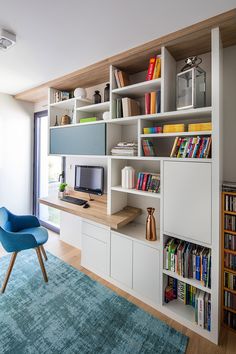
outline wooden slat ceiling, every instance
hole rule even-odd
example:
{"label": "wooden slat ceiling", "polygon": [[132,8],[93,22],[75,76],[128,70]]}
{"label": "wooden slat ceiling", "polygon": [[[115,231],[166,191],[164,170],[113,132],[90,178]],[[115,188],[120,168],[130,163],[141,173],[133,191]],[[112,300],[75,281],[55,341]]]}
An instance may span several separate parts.
{"label": "wooden slat ceiling", "polygon": [[230,46],[236,44],[236,8],[227,12],[208,19],[178,31],[151,41],[86,67],[64,76],[23,92],[15,95],[16,99],[32,102],[38,102],[47,98],[47,89],[51,87],[61,90],[72,90],[78,87],[89,87],[109,80],[109,66],[113,65],[132,73],[138,72],[147,69],[149,60],[151,56],[157,54],[160,50],[161,46],[166,46],[172,54],[176,60],[180,60],[192,55],[202,54],[211,51],[211,29],[215,27],[219,27],[221,31],[222,42],[224,47]]}

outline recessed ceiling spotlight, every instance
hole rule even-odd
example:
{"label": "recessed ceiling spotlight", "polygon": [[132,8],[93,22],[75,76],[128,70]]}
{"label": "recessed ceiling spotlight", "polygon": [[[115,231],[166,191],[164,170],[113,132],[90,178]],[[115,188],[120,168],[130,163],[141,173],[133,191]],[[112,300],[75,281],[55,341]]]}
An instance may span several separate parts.
{"label": "recessed ceiling spotlight", "polygon": [[16,35],[4,29],[0,28],[0,50],[6,50],[13,46],[16,42]]}

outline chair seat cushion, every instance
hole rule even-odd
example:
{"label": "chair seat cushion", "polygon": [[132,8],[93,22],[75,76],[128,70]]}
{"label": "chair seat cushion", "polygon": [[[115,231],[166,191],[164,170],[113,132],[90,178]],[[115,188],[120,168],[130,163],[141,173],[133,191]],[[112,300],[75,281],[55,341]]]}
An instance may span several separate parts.
{"label": "chair seat cushion", "polygon": [[45,228],[40,226],[41,227],[36,227],[24,229],[18,232],[20,234],[29,234],[33,235],[38,245],[41,245],[47,242],[48,238],[48,232]]}

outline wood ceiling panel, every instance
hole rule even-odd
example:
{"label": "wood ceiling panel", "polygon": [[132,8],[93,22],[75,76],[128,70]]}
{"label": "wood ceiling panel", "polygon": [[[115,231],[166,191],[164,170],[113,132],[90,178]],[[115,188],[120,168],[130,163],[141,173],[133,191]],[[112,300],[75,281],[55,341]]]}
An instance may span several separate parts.
{"label": "wood ceiling panel", "polygon": [[31,89],[15,95],[16,99],[34,102],[39,102],[47,97],[47,91],[49,87],[53,87],[63,90],[71,90],[77,87],[89,87],[109,80],[109,66],[113,65],[133,73],[147,69],[150,56],[157,54],[160,50],[161,46],[166,46],[170,51],[177,61],[192,55],[205,53],[211,51],[211,29],[215,27],[220,27],[223,45],[225,47],[236,44],[236,8],[225,13],[213,17],[206,20],[180,30],[136,47],[74,72]]}

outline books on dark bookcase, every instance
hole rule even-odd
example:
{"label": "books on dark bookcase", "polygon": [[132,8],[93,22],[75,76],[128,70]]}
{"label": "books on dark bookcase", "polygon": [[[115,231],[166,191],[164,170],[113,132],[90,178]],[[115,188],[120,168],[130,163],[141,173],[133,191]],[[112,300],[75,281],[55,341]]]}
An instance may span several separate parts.
{"label": "books on dark bookcase", "polygon": [[236,294],[231,293],[231,292],[225,290],[224,293],[224,306],[234,310],[236,311]]}
{"label": "books on dark bookcase", "polygon": [[228,289],[236,291],[236,274],[231,273],[226,271],[224,271],[224,287]]}
{"label": "books on dark bookcase", "polygon": [[224,323],[227,325],[231,328],[236,330],[236,313],[231,312],[226,310],[224,310]]}
{"label": "books on dark bookcase", "polygon": [[168,275],[167,285],[165,289],[165,293],[164,300],[167,304],[171,301],[176,300],[183,303],[183,304],[191,306],[194,310],[194,315],[196,324],[205,329],[209,331],[211,330],[211,295],[208,293],[198,289],[191,285],[185,283],[169,276]]}
{"label": "books on dark bookcase", "polygon": [[160,192],[160,174],[156,174],[145,172],[139,172],[138,175],[136,186],[136,190],[140,190],[149,192],[158,193]]}
{"label": "books on dark bookcase", "polygon": [[196,137],[176,137],[174,142],[170,156],[170,157],[181,158],[207,158],[210,156],[211,144],[211,137],[203,136],[198,136]]}
{"label": "books on dark bookcase", "polygon": [[151,140],[147,139],[143,139],[142,142],[143,155],[146,156],[155,156],[155,152],[153,144]]}
{"label": "books on dark bookcase", "polygon": [[224,248],[229,250],[236,251],[236,235],[233,235],[229,233],[224,233]]}
{"label": "books on dark bookcase", "polygon": [[211,250],[207,248],[173,238],[169,238],[166,242],[163,253],[163,263],[164,269],[174,272],[179,275],[185,278],[194,279],[199,281],[206,287],[211,288]]}
{"label": "books on dark bookcase", "polygon": [[118,88],[121,88],[125,86],[129,85],[129,75],[125,72],[118,69],[115,69],[114,72],[114,74],[116,82]]}
{"label": "books on dark bookcase", "polygon": [[226,253],[225,251],[224,256],[224,267],[225,267],[230,270],[236,271],[236,255],[230,253]]}
{"label": "books on dark bookcase", "polygon": [[227,195],[226,193],[224,202],[225,204],[225,210],[228,211],[232,212],[236,212],[236,196],[232,195]]}
{"label": "books on dark bookcase", "polygon": [[145,96],[145,113],[146,115],[151,114],[160,113],[161,111],[161,90],[159,90],[155,92],[146,93]]}
{"label": "books on dark bookcase", "polygon": [[160,78],[161,76],[161,57],[162,56],[158,55],[155,57],[151,57],[149,61],[148,71],[147,72],[146,79],[147,81]]}

